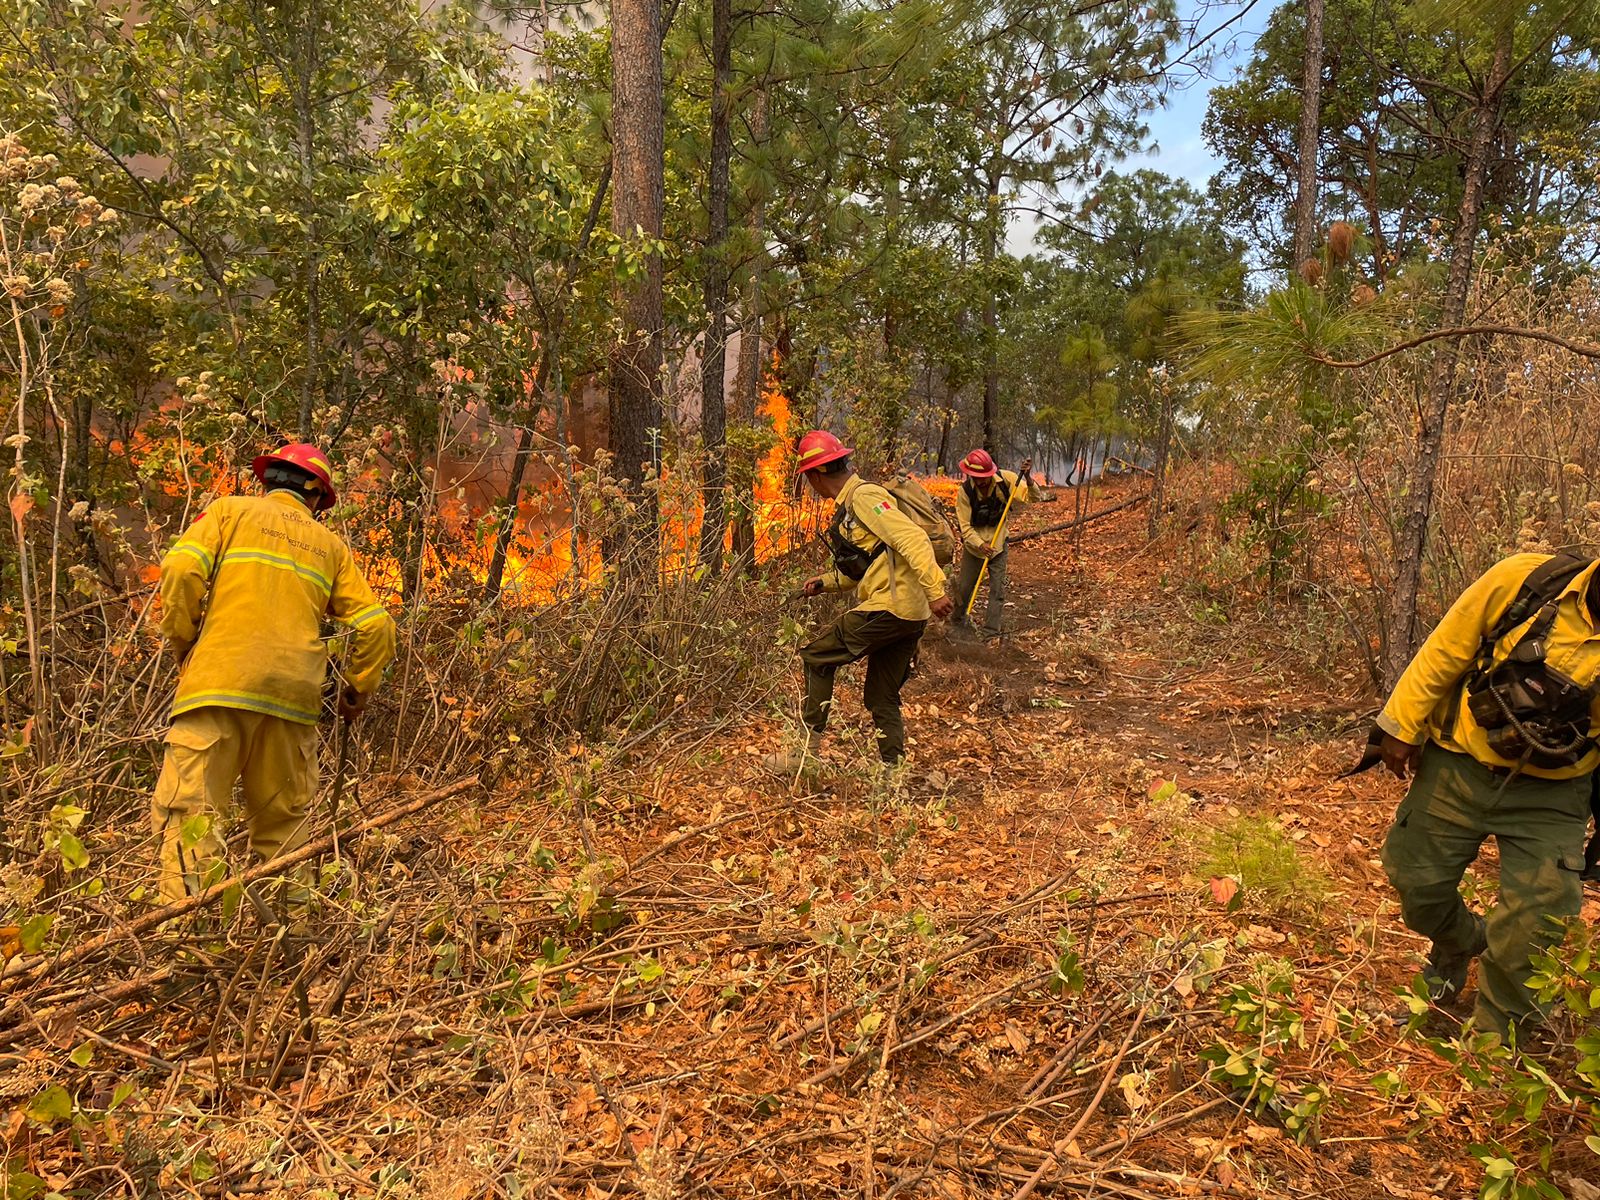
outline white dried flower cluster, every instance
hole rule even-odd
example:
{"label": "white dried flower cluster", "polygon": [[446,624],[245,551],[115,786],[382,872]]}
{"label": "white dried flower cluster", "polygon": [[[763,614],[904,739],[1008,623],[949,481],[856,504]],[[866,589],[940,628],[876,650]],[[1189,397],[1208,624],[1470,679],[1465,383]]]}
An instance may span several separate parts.
{"label": "white dried flower cluster", "polygon": [[16,186],[10,200],[24,220],[37,216],[50,220],[44,236],[57,248],[67,241],[70,225],[85,230],[95,226],[109,226],[118,220],[118,214],[85,190],[83,184],[73,176],[56,174],[61,162],[54,154],[33,155],[15,134],[0,136],[0,185]]}
{"label": "white dried flower cluster", "polygon": [[121,536],[125,531],[119,523],[114,512],[108,508],[96,508],[91,515],[91,524],[96,533],[106,538],[116,538]]}
{"label": "white dried flower cluster", "polygon": [[0,886],[13,904],[20,908],[26,908],[43,889],[43,880],[13,863],[8,863],[0,867]]}
{"label": "white dried flower cluster", "polygon": [[74,564],[68,568],[67,572],[74,591],[84,596],[92,598],[100,594],[102,586],[98,577],[93,569],[83,564]]}

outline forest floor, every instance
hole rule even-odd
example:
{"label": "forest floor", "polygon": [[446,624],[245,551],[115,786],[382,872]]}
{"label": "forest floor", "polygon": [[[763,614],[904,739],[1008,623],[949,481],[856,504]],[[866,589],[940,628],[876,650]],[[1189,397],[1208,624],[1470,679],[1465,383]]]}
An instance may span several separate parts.
{"label": "forest floor", "polygon": [[[618,756],[578,746],[481,800],[455,801],[367,839],[352,860],[372,882],[356,941],[301,971],[319,1032],[268,1081],[244,1067],[296,1019],[287,982],[250,1010],[241,1054],[218,1052],[217,1019],[272,965],[252,948],[218,1003],[179,1003],[155,1026],[148,1006],[126,1005],[98,1032],[96,1065],[76,1086],[85,1112],[72,1146],[14,1117],[7,1133],[50,1186],[103,1187],[83,1194],[485,1197],[803,1197],[1244,1196],[1361,1199],[1477,1196],[1483,1169],[1467,1148],[1493,1134],[1493,1115],[1451,1064],[1407,1031],[1409,986],[1425,946],[1402,928],[1377,853],[1401,786],[1387,777],[1333,778],[1357,756],[1369,707],[1353,668],[1313,664],[1280,620],[1227,621],[1164,568],[1137,506],[1073,535],[1044,537],[1013,550],[1009,636],[986,644],[932,631],[906,698],[913,762],[895,777],[872,769],[857,671],[840,674],[840,724],[819,771],[784,783],[762,775],[756,758],[781,741],[797,677],[780,661],[766,714],[696,724]],[[120,1080],[138,1083],[137,1100],[87,1102]],[[1025,514],[1023,529],[1070,517],[1058,503]],[[1095,499],[1097,508],[1134,493],[1126,482]],[[1583,1152],[1557,1146],[1556,1177]]]}

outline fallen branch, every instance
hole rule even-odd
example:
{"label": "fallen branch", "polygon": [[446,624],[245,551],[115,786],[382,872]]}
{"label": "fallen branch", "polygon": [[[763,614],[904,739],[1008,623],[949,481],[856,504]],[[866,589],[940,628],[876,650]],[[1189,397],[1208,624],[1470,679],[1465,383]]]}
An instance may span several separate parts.
{"label": "fallen branch", "polygon": [[[363,823],[341,835],[330,834],[216,884],[195,895],[154,910],[130,922],[92,938],[55,957],[41,959],[10,979],[0,982],[0,991],[13,992],[23,986],[38,982],[87,959],[119,941],[136,939],[139,935],[218,901],[230,889],[279,874],[332,849],[336,836],[344,838],[344,844],[424,810],[440,802],[467,792],[479,784],[479,776],[473,775],[438,790],[423,795]],[[15,1016],[19,1003],[12,999],[0,1013],[0,1022]]]}
{"label": "fallen branch", "polygon": [[[1102,1078],[1098,1090],[1070,1130],[1057,1144],[1073,1155],[1072,1145],[1075,1139],[1097,1112],[1121,1064],[1150,1010],[1150,1003],[1143,1006]],[[1012,1196],[1012,1200],[1026,1200],[1039,1186],[1047,1174],[1054,1170],[1060,1162],[1061,1150],[1047,1156],[1037,1169]]]}
{"label": "fallen branch", "polygon": [[1574,354],[1591,359],[1600,359],[1600,346],[1577,343],[1555,334],[1515,326],[1493,325],[1477,325],[1436,330],[1375,353],[1359,360],[1339,360],[1317,355],[1308,355],[1312,362],[1339,369],[1359,369],[1436,340],[1482,335],[1497,335],[1545,342],[1563,348]]}
{"label": "fallen branch", "polygon": [[[805,1026],[779,1039],[775,1044],[777,1048],[785,1048],[826,1028],[829,1023],[841,1019],[858,1006],[853,1002],[826,1012]],[[997,937],[992,931],[984,930],[967,939],[952,951],[933,960],[923,969],[930,975],[936,969],[973,950],[994,943]]]}
{"label": "fallen branch", "polygon": [[1149,1135],[1195,1119],[1217,1108],[1233,1103],[1230,1097],[1217,1097],[1194,1108],[1136,1130],[1131,1130],[1122,1137],[1112,1139],[1086,1152],[1083,1158],[1092,1159],[1123,1151],[1134,1141]]}
{"label": "fallen branch", "polygon": [[1142,494],[1115,505],[1067,522],[1052,525],[1011,535],[1009,541],[1012,545],[1046,535],[1069,530],[1089,524],[1148,500],[1149,494]]}

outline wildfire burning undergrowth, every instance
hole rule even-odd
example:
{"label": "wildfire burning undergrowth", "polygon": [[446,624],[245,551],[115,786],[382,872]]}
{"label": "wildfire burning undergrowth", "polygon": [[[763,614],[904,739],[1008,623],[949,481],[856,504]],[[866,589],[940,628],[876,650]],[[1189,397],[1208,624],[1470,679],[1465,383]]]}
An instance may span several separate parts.
{"label": "wildfire burning undergrowth", "polygon": [[[354,471],[347,470],[336,520],[379,595],[396,603],[437,590],[461,596],[481,592],[492,571],[501,526],[494,493],[484,482],[496,477],[493,452],[483,448],[477,459],[448,470],[444,454],[419,471],[391,451],[367,456]],[[601,578],[606,507],[622,495],[593,467],[552,454],[537,467],[533,483],[523,485],[501,572],[501,602],[513,606],[543,605],[580,592]],[[735,525],[746,519],[757,563],[771,562],[800,548],[820,531],[827,514],[794,478],[792,412],[775,364],[764,375],[753,442],[732,446],[724,553],[735,552]],[[153,493],[178,501],[197,498],[166,530],[166,545],[178,534],[177,524],[199,515],[203,499],[250,490],[254,483],[239,463],[248,450],[229,435],[210,440],[184,429],[181,400],[165,407],[156,425],[108,448],[127,457]],[[659,564],[665,578],[697,568],[705,501],[698,462],[666,465],[652,483],[659,512]],[[932,476],[921,481],[944,504],[953,505],[959,482]],[[154,583],[161,544],[133,569],[145,583]]]}

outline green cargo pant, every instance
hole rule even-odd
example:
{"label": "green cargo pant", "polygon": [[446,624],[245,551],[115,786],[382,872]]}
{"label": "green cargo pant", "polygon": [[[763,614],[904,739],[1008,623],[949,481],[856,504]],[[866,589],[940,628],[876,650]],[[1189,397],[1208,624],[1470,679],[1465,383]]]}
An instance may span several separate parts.
{"label": "green cargo pant", "polygon": [[798,651],[805,668],[805,699],[801,718],[810,731],[820,735],[825,728],[832,702],[836,669],[865,657],[867,662],[863,700],[875,723],[879,753],[884,762],[896,763],[904,756],[904,729],[900,706],[900,691],[908,677],[926,622],[907,620],[885,611],[864,612],[850,611]]}
{"label": "green cargo pant", "polygon": [[[978,586],[978,578],[984,559],[963,546],[954,591],[954,602],[956,607],[952,622],[958,625],[967,624],[969,604],[974,610],[973,596]],[[990,561],[985,576],[988,592],[985,626],[989,631],[1001,632],[1006,593],[1007,552],[1003,551]]]}
{"label": "green cargo pant", "polygon": [[1459,882],[1489,836],[1496,838],[1500,856],[1499,900],[1487,917],[1488,948],[1480,960],[1476,1023],[1480,1029],[1506,1035],[1510,1024],[1543,1015],[1528,984],[1531,954],[1555,942],[1560,931],[1553,920],[1574,916],[1581,910],[1583,854],[1591,779],[1552,781],[1522,776],[1509,781],[1466,755],[1450,752],[1430,742],[1423,752],[1417,773],[1397,813],[1382,850],[1383,867],[1400,896],[1402,917],[1407,927],[1451,950],[1466,950],[1474,940],[1476,921],[1459,896]]}

